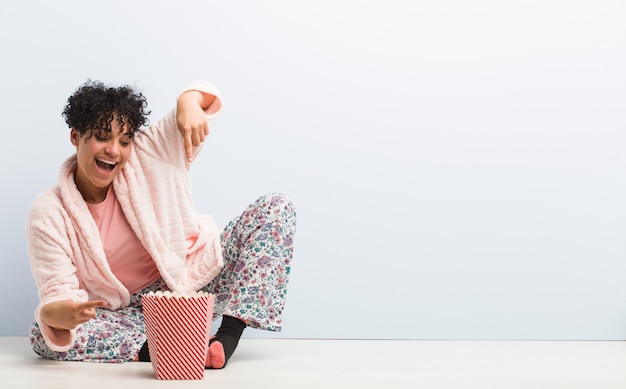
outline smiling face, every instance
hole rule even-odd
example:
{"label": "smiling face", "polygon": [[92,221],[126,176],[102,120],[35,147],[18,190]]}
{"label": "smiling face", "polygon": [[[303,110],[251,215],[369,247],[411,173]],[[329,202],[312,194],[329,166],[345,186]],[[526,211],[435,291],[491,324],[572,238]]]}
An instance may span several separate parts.
{"label": "smiling face", "polygon": [[93,130],[87,131],[82,134],[73,127],[70,132],[71,143],[76,147],[77,159],[77,170],[75,176],[75,181],[78,189],[86,202],[95,204],[102,202],[106,197],[107,191],[113,180],[123,167],[127,161],[132,148],[132,131],[127,124],[122,126],[116,117],[111,123],[111,131],[99,130]]}

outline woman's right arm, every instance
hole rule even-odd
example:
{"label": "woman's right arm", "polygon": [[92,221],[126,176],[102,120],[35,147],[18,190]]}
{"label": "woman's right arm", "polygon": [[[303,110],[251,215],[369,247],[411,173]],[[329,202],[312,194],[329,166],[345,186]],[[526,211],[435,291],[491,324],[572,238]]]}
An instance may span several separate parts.
{"label": "woman's right arm", "polygon": [[34,280],[37,286],[40,302],[35,311],[35,319],[48,346],[55,351],[65,351],[74,343],[76,325],[89,314],[89,305],[84,309],[80,306],[74,304],[82,303],[88,301],[88,295],[80,286],[76,273],[76,269],[69,256],[73,249],[72,239],[68,236],[66,224],[67,220],[62,211],[58,192],[51,191],[39,196],[35,201],[30,211],[26,229],[30,264]]}

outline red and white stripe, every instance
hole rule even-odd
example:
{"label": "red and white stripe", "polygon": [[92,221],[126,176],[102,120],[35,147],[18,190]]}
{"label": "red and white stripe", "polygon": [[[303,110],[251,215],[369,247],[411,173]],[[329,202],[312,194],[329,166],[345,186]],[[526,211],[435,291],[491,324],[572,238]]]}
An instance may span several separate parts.
{"label": "red and white stripe", "polygon": [[203,379],[214,300],[214,295],[202,295],[195,297],[182,297],[149,295],[143,296],[144,313],[148,342],[153,368],[158,379],[168,380],[183,379]]}

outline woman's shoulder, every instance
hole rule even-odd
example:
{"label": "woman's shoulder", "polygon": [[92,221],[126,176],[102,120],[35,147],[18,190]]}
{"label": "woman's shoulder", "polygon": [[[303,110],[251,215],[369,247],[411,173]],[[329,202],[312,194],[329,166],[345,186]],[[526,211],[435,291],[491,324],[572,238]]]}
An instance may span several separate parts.
{"label": "woman's shoulder", "polygon": [[184,157],[183,139],[178,130],[176,120],[176,112],[173,108],[165,115],[148,127],[141,129],[135,136],[133,140],[134,145],[129,159],[130,165],[140,164],[146,169],[160,168],[163,164],[185,167],[185,155]]}
{"label": "woman's shoulder", "polygon": [[33,202],[30,211],[31,217],[38,215],[45,215],[56,214],[59,210],[63,208],[63,203],[60,189],[61,188],[57,185],[53,187],[48,189],[37,196]]}
{"label": "woman's shoulder", "polygon": [[34,201],[29,212],[26,224],[26,232],[28,240],[33,243],[42,239],[49,241],[51,236],[57,236],[68,230],[68,225],[71,224],[71,219],[67,210],[64,205],[60,189],[57,185],[37,196]]}

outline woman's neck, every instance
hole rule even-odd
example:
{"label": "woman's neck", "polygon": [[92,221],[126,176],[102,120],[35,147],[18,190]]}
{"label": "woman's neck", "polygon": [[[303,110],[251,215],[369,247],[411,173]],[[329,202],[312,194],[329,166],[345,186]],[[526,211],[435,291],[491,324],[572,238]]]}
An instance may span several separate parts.
{"label": "woman's neck", "polygon": [[80,178],[75,175],[75,180],[76,186],[85,201],[90,204],[98,204],[102,202],[106,199],[107,194],[111,184],[109,186],[101,188],[84,184]]}

